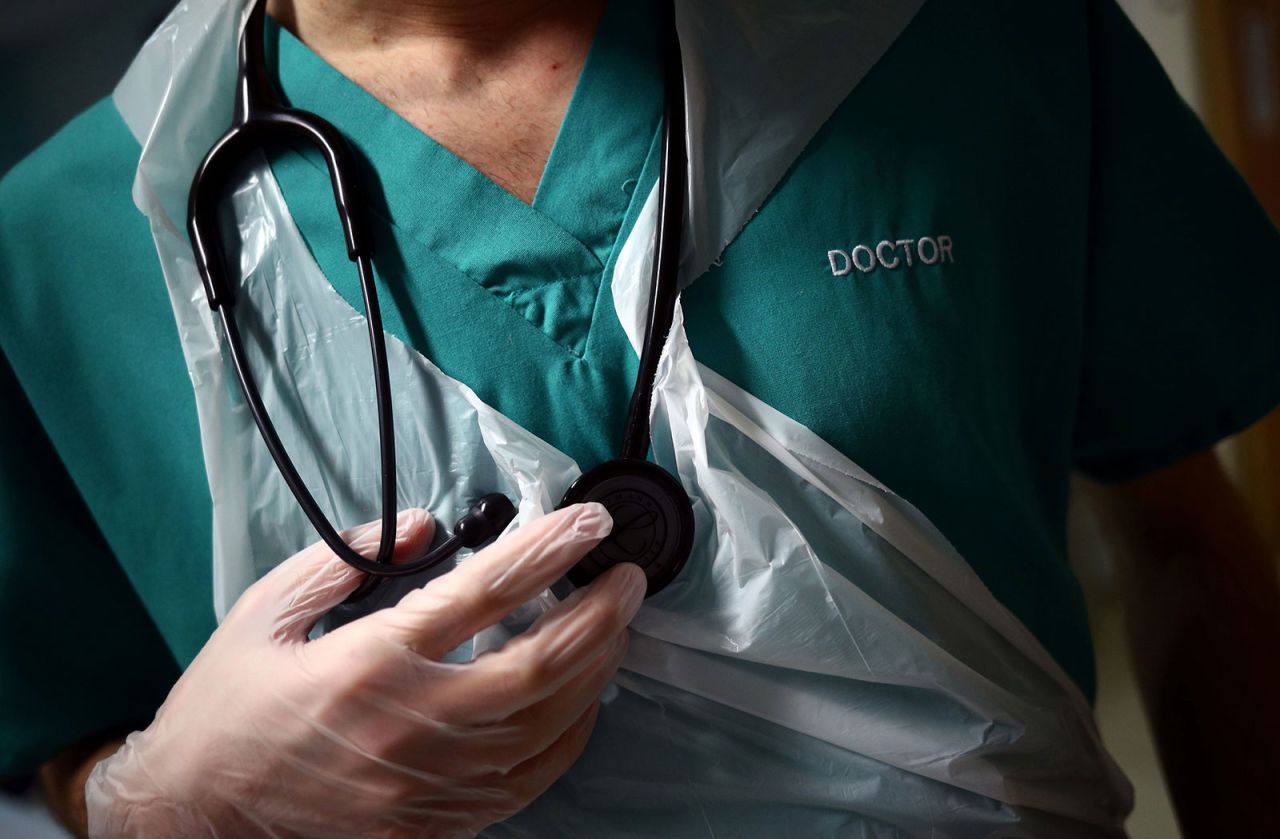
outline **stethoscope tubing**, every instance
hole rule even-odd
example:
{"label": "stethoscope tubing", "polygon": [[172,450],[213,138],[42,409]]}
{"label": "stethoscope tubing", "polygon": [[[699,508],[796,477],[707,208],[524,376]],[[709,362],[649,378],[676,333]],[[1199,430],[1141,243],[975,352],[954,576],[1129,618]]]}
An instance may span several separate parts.
{"label": "stethoscope tubing", "polygon": [[667,3],[664,8],[664,96],[658,214],[645,336],[641,351],[636,381],[629,406],[621,450],[621,458],[642,460],[646,458],[650,444],[650,413],[659,362],[673,321],[675,305],[679,292],[678,282],[688,164],[685,135],[684,78],[679,42],[674,19],[674,3]]}
{"label": "stethoscope tubing", "polygon": [[[189,202],[188,229],[211,308],[219,312],[233,367],[254,421],[271,456],[300,507],[325,544],[342,560],[374,578],[410,576],[435,566],[464,546],[473,547],[482,534],[499,532],[515,513],[508,499],[493,494],[478,501],[445,542],[416,560],[392,564],[396,527],[396,460],[392,399],[385,338],[372,263],[372,249],[349,146],[337,129],[317,115],[281,106],[267,77],[263,50],[265,0],[255,0],[240,38],[233,124],[208,153],[195,174]],[[324,154],[351,261],[356,263],[368,328],[380,437],[381,533],[376,557],[370,560],[352,549],[330,523],[299,474],[268,413],[249,363],[234,314],[235,300],[218,229],[216,206],[237,164],[273,140],[295,139],[311,144]],[[649,449],[650,413],[658,365],[672,323],[679,290],[678,276],[688,163],[685,144],[684,79],[672,3],[664,8],[664,97],[658,215],[645,335],[626,422],[619,461],[643,462]]]}
{"label": "stethoscope tubing", "polygon": [[363,289],[374,373],[380,444],[381,478],[383,501],[381,515],[381,534],[377,556],[372,561],[350,548],[324,515],[312,494],[299,474],[268,413],[253,375],[234,315],[234,305],[222,305],[219,310],[233,366],[251,413],[272,458],[303,511],[326,545],[345,561],[363,572],[377,576],[408,576],[430,568],[446,557],[432,559],[431,554],[416,561],[394,564],[390,560],[394,549],[396,528],[394,427],[385,340],[376,292],[372,292],[372,267],[370,257],[363,255],[356,259]]}

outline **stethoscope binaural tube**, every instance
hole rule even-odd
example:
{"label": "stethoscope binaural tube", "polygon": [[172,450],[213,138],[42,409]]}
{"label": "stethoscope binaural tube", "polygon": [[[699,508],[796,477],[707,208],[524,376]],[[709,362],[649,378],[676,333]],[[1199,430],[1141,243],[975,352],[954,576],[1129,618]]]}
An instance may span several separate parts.
{"label": "stethoscope binaural tube", "polygon": [[[477,547],[500,533],[515,516],[514,504],[500,494],[483,496],[460,520],[446,541],[420,558],[392,564],[396,527],[396,483],[394,427],[385,341],[371,260],[372,246],[354,173],[353,157],[343,136],[329,123],[316,115],[281,106],[266,75],[263,54],[265,2],[255,0],[239,42],[236,99],[232,127],[212,146],[195,174],[189,198],[188,228],[196,261],[211,309],[219,313],[232,363],[252,416],[275,464],[307,517],[323,541],[341,560],[374,577],[409,576],[437,565],[464,547]],[[350,258],[356,264],[364,302],[374,374],[380,448],[381,532],[377,555],[372,560],[351,549],[324,515],[297,470],[271,420],[245,354],[234,312],[236,300],[222,249],[217,206],[240,165],[271,142],[305,143],[319,150],[325,158]]]}
{"label": "stethoscope binaural tube", "polygon": [[[235,110],[231,127],[209,150],[193,178],[188,207],[188,232],[210,307],[220,315],[234,370],[257,428],[284,480],[320,537],[339,558],[374,578],[412,575],[439,564],[463,547],[476,548],[501,533],[515,516],[515,506],[502,494],[484,495],[462,516],[445,542],[415,560],[391,563],[395,540],[396,465],[393,420],[386,347],[372,265],[372,247],[349,146],[338,130],[316,114],[285,107],[280,103],[267,76],[263,54],[265,0],[254,0],[239,41]],[[324,515],[297,470],[271,420],[247,360],[234,315],[235,297],[222,247],[218,215],[219,203],[240,166],[270,143],[291,143],[315,147],[325,158],[349,256],[356,265],[363,298],[373,364],[380,445],[381,534],[377,556],[371,560],[351,549]],[[615,518],[614,532],[567,576],[581,586],[617,562],[632,561],[645,567],[651,595],[672,580],[691,550],[693,529],[692,503],[677,479],[645,459],[649,442],[649,413],[657,367],[674,314],[686,182],[683,77],[672,7],[665,8],[664,111],[658,223],[646,335],[626,426],[621,457],[591,469],[571,485],[561,504],[600,500]],[[372,584],[365,584],[357,595],[367,593]]]}

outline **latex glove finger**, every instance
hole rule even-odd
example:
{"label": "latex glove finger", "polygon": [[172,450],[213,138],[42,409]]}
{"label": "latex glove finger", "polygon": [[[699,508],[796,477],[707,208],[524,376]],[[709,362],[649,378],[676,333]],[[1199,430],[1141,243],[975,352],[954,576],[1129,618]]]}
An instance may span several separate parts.
{"label": "latex glove finger", "polygon": [[[608,684],[625,654],[627,643],[623,634],[614,645],[604,650],[580,673],[551,697],[498,723],[481,726],[458,724],[425,721],[417,735],[376,749],[390,775],[403,775],[401,782],[415,778],[446,777],[454,780],[440,795],[420,794],[413,796],[419,803],[453,801],[483,802],[490,795],[483,782],[492,775],[509,772],[516,766],[546,750],[591,707]],[[372,703],[369,712],[374,714],[386,712],[389,718],[404,717],[404,707]]]}
{"label": "latex glove finger", "polygon": [[[366,576],[336,556],[324,542],[318,542],[301,551],[275,568],[247,590],[233,607],[231,614],[253,612],[271,621],[271,638],[281,642],[303,642],[318,619],[349,596]],[[392,561],[408,561],[425,553],[434,535],[434,522],[425,510],[414,508],[401,511],[396,519],[396,540]],[[381,537],[381,522],[375,521],[342,532],[341,537],[353,550],[370,559],[376,557]]]}
{"label": "latex glove finger", "polygon": [[515,809],[495,814],[500,818],[507,818],[543,793],[573,765],[585,748],[595,724],[600,708],[599,702],[592,702],[588,709],[556,739],[552,745],[541,753],[520,764],[510,771],[501,775],[503,788],[511,798],[521,804]]}
{"label": "latex glove finger", "polygon": [[439,658],[479,631],[495,623],[555,582],[609,533],[613,522],[602,504],[590,503],[567,507],[547,515],[490,545],[445,575],[406,595],[396,606],[355,621],[334,633],[375,631],[380,637],[396,641],[431,659]]}
{"label": "latex glove finger", "polygon": [[543,751],[506,772],[493,772],[470,783],[465,797],[442,802],[433,798],[414,802],[414,809],[420,807],[437,820],[445,820],[451,815],[460,823],[471,821],[480,813],[486,822],[497,822],[510,817],[540,795],[568,770],[581,754],[587,743],[599,713],[599,702],[593,703]]}
{"label": "latex glove finger", "polygon": [[556,694],[560,688],[580,673],[604,650],[614,646],[639,608],[646,592],[646,577],[639,567],[629,563],[615,567],[541,617],[528,631],[511,639],[499,650],[482,656],[472,663],[465,675],[449,687],[467,698],[468,722],[481,724],[498,721]]}
{"label": "latex glove finger", "polygon": [[550,696],[519,711],[501,722],[479,730],[482,736],[474,747],[469,759],[473,766],[486,771],[509,771],[516,765],[546,750],[597,701],[615,675],[627,652],[629,634],[624,632],[594,657],[581,672]]}

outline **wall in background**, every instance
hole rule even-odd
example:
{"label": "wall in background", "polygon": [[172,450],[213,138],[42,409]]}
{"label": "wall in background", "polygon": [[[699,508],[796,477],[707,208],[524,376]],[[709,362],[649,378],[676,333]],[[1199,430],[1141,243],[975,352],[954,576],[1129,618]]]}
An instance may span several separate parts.
{"label": "wall in background", "polygon": [[1196,26],[1195,3],[1191,0],[1118,0],[1120,5],[1152,48],[1182,98],[1203,118],[1205,114]]}
{"label": "wall in background", "polygon": [[0,21],[0,80],[4,93],[0,101],[0,174],[8,169],[76,114],[98,99],[109,94],[143,41],[174,5],[173,0],[4,0]]}

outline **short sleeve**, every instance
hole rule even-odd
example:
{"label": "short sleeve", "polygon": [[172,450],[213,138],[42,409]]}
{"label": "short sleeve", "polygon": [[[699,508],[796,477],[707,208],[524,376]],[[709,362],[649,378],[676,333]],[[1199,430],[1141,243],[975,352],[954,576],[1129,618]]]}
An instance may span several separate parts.
{"label": "short sleeve", "polygon": [[69,744],[99,731],[147,724],[178,675],[178,666],[101,535],[37,420],[7,361],[0,355],[0,428],[5,433],[0,449],[0,778],[27,774]]}
{"label": "short sleeve", "polygon": [[1237,172],[1217,148],[1192,111],[1180,99],[1147,46],[1112,0],[1091,3],[1092,94],[1091,213],[1082,369],[1075,436],[1075,462],[1082,470],[1106,481],[1134,477],[1175,462],[1258,420],[1280,401],[1280,235]]}

